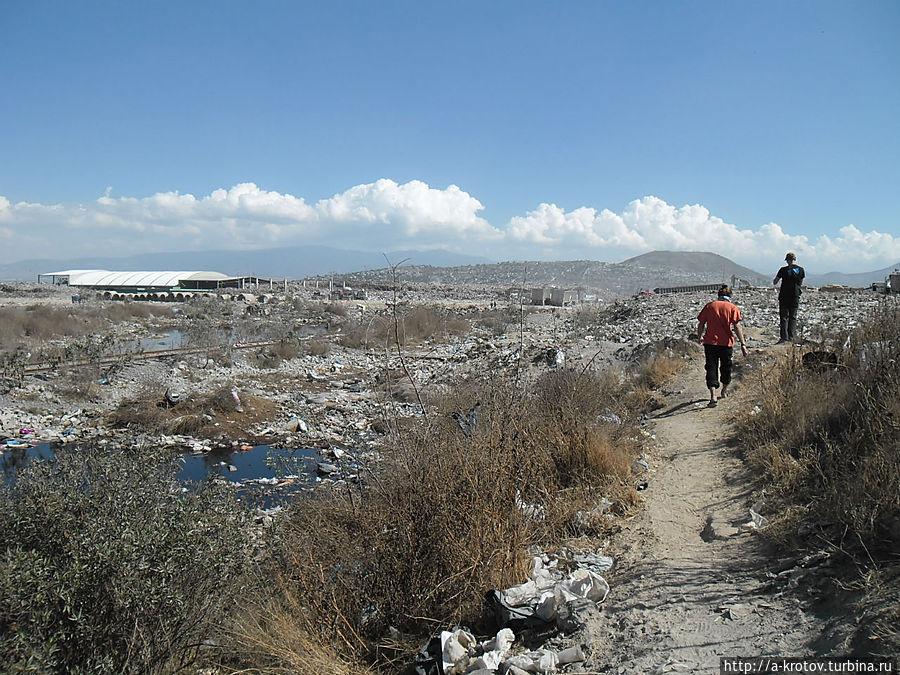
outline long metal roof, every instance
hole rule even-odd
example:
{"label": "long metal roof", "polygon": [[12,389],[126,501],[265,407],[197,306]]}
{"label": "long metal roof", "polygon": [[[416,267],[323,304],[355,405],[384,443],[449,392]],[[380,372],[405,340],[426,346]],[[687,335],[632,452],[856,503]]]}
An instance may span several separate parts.
{"label": "long metal roof", "polygon": [[50,272],[40,276],[68,276],[68,286],[132,287],[136,288],[159,287],[176,288],[181,281],[217,281],[228,279],[227,275],[211,271],[118,271],[96,270],[66,270],[68,271]]}

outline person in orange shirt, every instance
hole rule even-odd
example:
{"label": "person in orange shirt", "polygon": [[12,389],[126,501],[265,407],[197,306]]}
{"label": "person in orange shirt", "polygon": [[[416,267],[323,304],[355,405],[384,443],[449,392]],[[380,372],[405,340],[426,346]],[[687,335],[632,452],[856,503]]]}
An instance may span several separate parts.
{"label": "person in orange shirt", "polygon": [[727,284],[723,284],[718,291],[718,299],[706,304],[698,316],[697,332],[699,341],[703,344],[706,358],[706,384],[710,393],[709,407],[716,407],[718,399],[717,392],[721,382],[721,397],[726,397],[731,378],[733,362],[733,350],[735,334],[740,342],[742,353],[746,357],[748,353],[741,324],[742,318],[740,311],[731,301],[731,289]]}

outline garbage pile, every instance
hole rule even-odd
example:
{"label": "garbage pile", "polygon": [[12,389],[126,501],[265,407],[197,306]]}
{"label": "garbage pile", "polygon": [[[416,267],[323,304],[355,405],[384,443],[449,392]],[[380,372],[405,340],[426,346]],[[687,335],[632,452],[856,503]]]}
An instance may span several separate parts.
{"label": "garbage pile", "polygon": [[583,627],[592,619],[599,617],[599,604],[604,601],[611,588],[601,574],[612,568],[613,558],[596,553],[572,553],[563,549],[561,558],[544,554],[534,556],[528,580],[516,586],[488,594],[494,605],[497,622],[504,627],[491,639],[479,642],[465,627],[444,631],[430,640],[417,655],[414,666],[417,675],[440,675],[504,673],[518,675],[523,673],[550,674],[558,672],[560,666],[583,661],[585,657],[580,646],[574,645],[560,651],[544,648],[535,650],[515,649],[516,629],[523,630],[533,626],[553,627],[565,633],[572,633]]}
{"label": "garbage pile", "polygon": [[548,649],[512,653],[515,634],[510,628],[501,629],[494,638],[479,643],[467,629],[459,628],[452,631],[444,631],[430,642],[417,656],[413,671],[418,675],[485,675],[500,672],[509,675],[525,675],[529,673],[557,673],[559,666],[584,661],[584,654],[579,646],[573,646],[558,652]]}

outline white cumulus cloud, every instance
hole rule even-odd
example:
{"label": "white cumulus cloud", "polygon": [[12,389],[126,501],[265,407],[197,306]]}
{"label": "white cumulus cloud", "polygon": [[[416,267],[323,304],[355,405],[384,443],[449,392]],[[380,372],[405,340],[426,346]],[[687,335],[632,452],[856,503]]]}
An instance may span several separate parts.
{"label": "white cumulus cloud", "polygon": [[113,255],[149,251],[169,251],[220,248],[241,249],[300,244],[321,244],[347,248],[386,250],[410,247],[464,249],[479,242],[502,239],[503,234],[478,215],[485,207],[476,199],[453,184],[445,189],[435,189],[420,181],[399,184],[385,178],[371,184],[359,185],[311,205],[302,197],[265,190],[250,182],[215,190],[203,198],[177,192],[158,193],[148,197],[111,197],[109,191],[92,203],[47,205],[22,202],[13,204],[0,196],[0,222],[9,224],[20,236],[23,247],[34,236],[46,237],[46,255],[56,257],[96,253],[98,243],[105,254]]}
{"label": "white cumulus cloud", "polygon": [[806,236],[788,234],[777,223],[767,223],[757,229],[741,228],[713,215],[702,205],[673,206],[652,195],[630,202],[620,214],[583,207],[567,212],[554,204],[542,204],[524,216],[512,218],[507,229],[510,240],[515,243],[518,255],[527,257],[528,245],[541,252],[542,257],[616,260],[653,250],[712,251],[759,270],[766,270],[779,263],[786,251],[794,250],[805,264],[815,266],[820,271],[864,271],[900,262],[900,237],[874,231],[865,233],[851,225],[841,229],[838,237],[831,238],[824,234],[813,240]]}
{"label": "white cumulus cloud", "polygon": [[590,259],[614,261],[652,250],[712,251],[764,272],[779,264],[786,250],[795,250],[804,266],[820,271],[865,271],[900,262],[900,237],[847,225],[834,234],[823,233],[814,238],[791,233],[775,222],[753,228],[725,222],[700,204],[674,206],[653,195],[633,200],[619,212],[587,206],[568,211],[553,203],[543,203],[499,227],[483,218],[484,204],[454,184],[438,190],[417,179],[403,184],[384,178],[311,203],[301,196],[265,190],[252,182],[218,189],[204,196],[169,191],[146,197],[112,197],[109,188],[98,200],[83,204],[14,203],[0,195],[0,234],[12,261],[30,258],[68,258],[99,253],[110,255],[223,248],[240,249],[312,244],[376,251],[416,248],[442,248],[500,259]]}

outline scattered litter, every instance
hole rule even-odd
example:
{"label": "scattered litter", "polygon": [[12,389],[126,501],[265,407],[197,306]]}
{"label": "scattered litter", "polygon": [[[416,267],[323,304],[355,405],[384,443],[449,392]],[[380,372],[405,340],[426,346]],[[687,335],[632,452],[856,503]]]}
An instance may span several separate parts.
{"label": "scattered litter", "polygon": [[235,408],[236,412],[243,413],[243,408],[240,399],[236,390],[232,389],[231,391],[231,395],[235,403]]}
{"label": "scattered litter", "polygon": [[604,496],[598,505],[589,511],[585,510],[577,511],[574,517],[574,522],[577,527],[582,530],[586,528],[595,527],[601,524],[603,520],[608,520],[612,518],[612,514],[606,512],[615,504]]}
{"label": "scattered litter", "polygon": [[545,510],[543,505],[528,504],[522,500],[520,492],[517,489],[516,496],[516,504],[525,516],[529,517],[535,520],[545,520]]}
{"label": "scattered litter", "polygon": [[543,622],[553,622],[560,606],[571,600],[582,598],[598,603],[604,600],[609,591],[609,585],[602,576],[587,568],[580,568],[568,575],[559,568],[559,559],[545,560],[540,556],[534,556],[532,570],[529,581],[500,592],[493,592],[498,619],[503,626],[514,621],[533,622],[534,618]]}
{"label": "scattered litter", "polygon": [[720,606],[717,610],[722,613],[723,618],[732,621],[740,621],[748,617],[751,612],[751,608],[749,605],[742,603],[734,603]]}
{"label": "scattered litter", "polygon": [[454,412],[451,415],[465,436],[470,437],[474,431],[477,424],[477,412],[481,402],[476,402],[473,407],[464,413]]}
{"label": "scattered litter", "polygon": [[617,425],[621,425],[622,421],[620,417],[609,409],[603,414],[599,415],[599,420]]}
{"label": "scattered litter", "polygon": [[648,472],[650,469],[648,462],[644,459],[638,459],[632,464],[631,471],[633,475],[638,475],[641,473]]}
{"label": "scattered litter", "polygon": [[748,530],[757,530],[765,528],[769,525],[769,520],[751,508],[749,509],[751,520],[741,525],[741,529]]}
{"label": "scattered litter", "polygon": [[836,353],[822,350],[815,350],[803,354],[801,361],[804,368],[817,372],[823,372],[827,370],[836,368],[838,364],[838,358]]}
{"label": "scattered litter", "polygon": [[325,462],[319,462],[317,465],[317,473],[328,476],[334,474],[339,473],[339,467],[334,464],[329,463]]}

